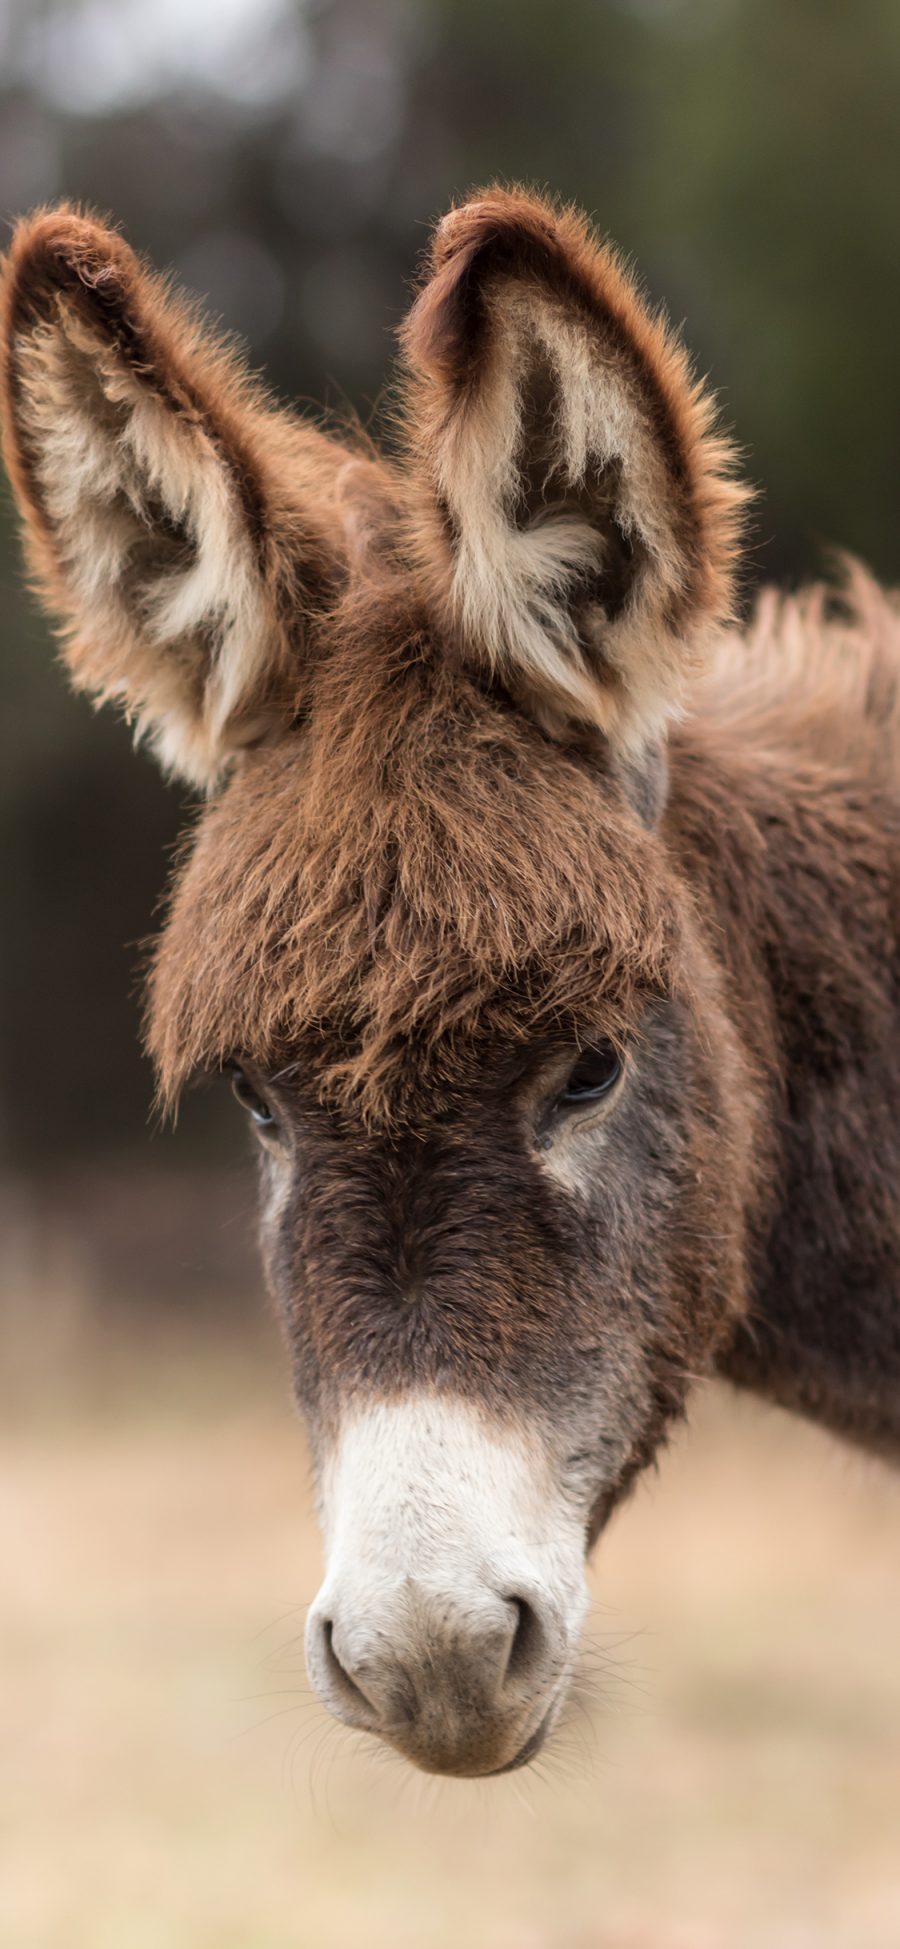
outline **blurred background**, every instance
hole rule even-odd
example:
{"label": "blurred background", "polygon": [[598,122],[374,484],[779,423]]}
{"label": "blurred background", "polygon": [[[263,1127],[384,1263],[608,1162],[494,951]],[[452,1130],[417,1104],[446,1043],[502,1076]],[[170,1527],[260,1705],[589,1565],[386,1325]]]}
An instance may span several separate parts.
{"label": "blurred background", "polygon": [[[434,1793],[331,1736],[304,1691],[297,1636],[317,1572],[304,1454],[253,1256],[253,1181],[240,1116],[220,1089],[191,1094],[174,1133],[150,1120],[152,1079],[139,1051],[139,966],[187,804],[131,746],[124,726],[68,694],[21,571],[8,491],[0,503],[0,873],[2,1029],[0,1207],[0,1939],[12,1949],[193,1949],[484,1944],[486,1949],[896,1948],[900,1935],[900,1499],[888,1478],[809,1432],[709,1390],[690,1438],[617,1523],[599,1562],[590,1699],[549,1779]],[[283,396],[375,412],[427,224],[455,195],[492,176],[523,178],[577,200],[638,264],[712,378],[760,490],[745,587],[822,573],[831,547],[851,548],[889,581],[900,569],[897,317],[900,313],[900,8],[887,0],[477,0],[0,0],[0,219],[63,196],[93,203],[237,331]]]}

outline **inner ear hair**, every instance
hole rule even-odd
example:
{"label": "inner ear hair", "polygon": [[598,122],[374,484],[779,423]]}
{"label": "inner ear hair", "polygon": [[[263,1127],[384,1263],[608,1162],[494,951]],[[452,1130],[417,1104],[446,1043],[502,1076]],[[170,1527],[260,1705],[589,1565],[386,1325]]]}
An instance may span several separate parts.
{"label": "inner ear hair", "polygon": [[468,655],[509,686],[546,727],[565,735],[588,723],[634,754],[658,737],[678,705],[686,679],[702,655],[706,636],[730,617],[733,569],[746,490],[733,479],[733,449],[714,431],[712,401],[692,376],[684,347],[646,303],[615,253],[595,238],[584,218],[521,191],[491,188],[451,212],[436,229],[426,278],[402,334],[409,377],[406,426],[413,469],[431,499],[413,511],[413,543],[433,596]]}
{"label": "inner ear hair", "polygon": [[208,790],[246,746],[278,733],[301,706],[323,615],[345,584],[349,549],[343,514],[348,473],[364,475],[370,501],[380,504],[385,470],[348,444],[276,405],[230,344],[208,329],[195,306],[139,259],[117,232],[90,215],[64,205],[19,223],[0,276],[0,340],[4,444],[34,579],[63,627],[63,653],[75,684],[101,701],[117,699],[168,770]]}
{"label": "inner ear hair", "polygon": [[615,455],[602,463],[593,452],[587,455],[580,479],[574,484],[568,477],[562,449],[561,426],[564,409],[558,377],[536,343],[519,388],[520,431],[513,466],[517,489],[512,514],[513,525],[522,533],[538,527],[542,521],[562,517],[581,519],[593,532],[597,564],[573,568],[568,576],[573,611],[601,606],[610,621],[619,616],[635,580],[640,545],[637,537],[628,533],[617,517],[622,504],[622,461]]}

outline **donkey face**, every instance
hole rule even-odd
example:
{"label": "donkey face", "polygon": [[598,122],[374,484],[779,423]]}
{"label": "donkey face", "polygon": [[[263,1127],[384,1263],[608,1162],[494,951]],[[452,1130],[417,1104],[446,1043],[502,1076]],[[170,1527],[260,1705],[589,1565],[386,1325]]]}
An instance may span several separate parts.
{"label": "donkey face", "polygon": [[666,842],[664,727],[706,631],[724,616],[739,494],[680,351],[576,217],[494,191],[446,218],[406,330],[406,452],[393,464],[299,424],[272,407],[112,234],[68,211],[37,218],[19,231],[4,278],[7,447],[37,573],[69,623],[66,655],[78,682],[125,703],[168,765],[214,792],[176,885],[151,984],[148,1039],[169,1101],[194,1066],[230,1067],[261,1144],[264,1248],[316,1460],[328,1570],[307,1631],[311,1678],[339,1716],[388,1740],[426,1769],[469,1774],[505,1771],[535,1754],[564,1704],[584,1612],[584,1554],[634,1473],[649,1459],[741,1297],[749,1081]]}
{"label": "donkey face", "polygon": [[623,1054],[598,1025],[586,1040],[547,1037],[519,1048],[487,1034],[450,1097],[436,1104],[423,1078],[416,1124],[391,1136],[323,1106],[314,1084],[317,1050],[307,1045],[295,1073],[243,1070],[237,1087],[259,1125],[263,1155],[263,1248],[272,1288],[280,1297],[296,1382],[317,1457],[328,1572],[306,1629],[312,1680],[339,1717],[382,1736],[427,1770],[478,1773],[505,1770],[534,1756],[563,1707],[585,1610],[584,1555],[636,1470],[651,1457],[671,1416],[680,1412],[689,1376],[705,1370],[740,1283],[741,1204],[732,1169],[742,1144],[725,1091],[736,1079],[727,1055],[715,1074],[700,1023],[675,998],[654,1000]]}

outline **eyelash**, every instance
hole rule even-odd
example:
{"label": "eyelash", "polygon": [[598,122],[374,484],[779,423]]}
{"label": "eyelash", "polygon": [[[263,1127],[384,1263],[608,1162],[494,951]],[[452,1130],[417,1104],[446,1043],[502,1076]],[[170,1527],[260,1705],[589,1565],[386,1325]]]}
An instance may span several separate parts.
{"label": "eyelash", "polygon": [[231,1088],[234,1095],[243,1108],[247,1111],[258,1128],[270,1130],[276,1127],[277,1120],[269,1105],[239,1067],[235,1066],[230,1071]]}

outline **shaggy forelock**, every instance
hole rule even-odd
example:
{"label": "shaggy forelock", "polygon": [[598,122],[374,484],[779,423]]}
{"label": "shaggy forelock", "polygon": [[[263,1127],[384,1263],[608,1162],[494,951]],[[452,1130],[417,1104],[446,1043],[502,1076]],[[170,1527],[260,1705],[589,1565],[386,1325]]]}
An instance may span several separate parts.
{"label": "shaggy forelock", "polygon": [[315,1055],[321,1094],[379,1125],[410,1118],[424,1070],[433,1090],[451,1090],[472,1067],[485,1036],[521,1043],[542,1035],[581,1040],[595,1027],[624,1037],[648,995],[667,990],[673,979],[677,930],[664,865],[614,779],[597,773],[597,750],[564,753],[533,724],[457,667],[397,586],[349,597],[336,619],[305,723],[272,749],[252,753],[202,820],[195,844],[179,875],[151,981],[149,1039],[166,1100],[172,1102],[190,1071],[244,1056],[269,1066]]}

